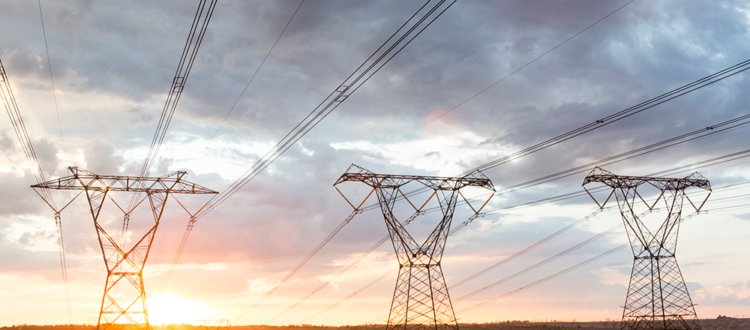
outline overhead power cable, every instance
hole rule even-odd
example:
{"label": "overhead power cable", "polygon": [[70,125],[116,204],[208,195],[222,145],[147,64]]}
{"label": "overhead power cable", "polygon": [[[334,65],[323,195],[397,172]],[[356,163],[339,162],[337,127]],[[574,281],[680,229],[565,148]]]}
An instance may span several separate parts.
{"label": "overhead power cable", "polygon": [[607,235],[621,228],[621,224],[618,224],[604,232],[598,234],[561,252],[533,265],[495,282],[492,283],[465,295],[457,298],[453,301],[456,302],[467,299],[487,290],[495,287],[520,276],[549,263],[578,249]]}
{"label": "overhead power cable", "polygon": [[[598,120],[514,153],[505,156],[466,171],[456,176],[466,175],[476,170],[485,171],[542,150],[553,146],[573,138],[590,132],[628,117],[653,108],[658,105],[685,95],[750,69],[750,59],[749,59],[715,73],[643,102]],[[738,121],[743,121],[749,119],[744,116],[716,125],[722,125],[738,124]],[[362,212],[370,211],[380,207],[376,202],[361,208]],[[409,197],[422,193],[428,190],[421,188],[404,194]],[[713,127],[709,127],[687,134],[694,135],[710,131]],[[669,140],[660,142],[666,144],[670,142]],[[613,157],[620,157],[625,156],[621,154]],[[682,136],[674,139],[689,137]],[[639,151],[633,149],[634,153]]]}
{"label": "overhead power cable", "polygon": [[[176,72],[168,92],[166,101],[161,114],[145,160],[139,176],[144,177],[148,176],[157,158],[161,146],[172,119],[195,60],[216,5],[217,0],[200,0],[184,47],[177,67]],[[128,211],[133,208],[139,199],[140,194],[133,194]]]}
{"label": "overhead power cable", "polygon": [[453,111],[502,82],[524,69],[568,42],[622,9],[633,2],[635,0],[631,0],[616,9],[580,31],[550,49],[497,81],[489,85],[489,86],[465,100],[457,105],[434,118],[395,141],[388,143],[389,145],[400,141],[443,117],[444,116]]}
{"label": "overhead power cable", "polygon": [[[184,47],[177,67],[176,72],[167,95],[166,101],[161,114],[145,160],[139,176],[144,177],[148,176],[155,162],[179,101],[205,35],[209,23],[218,0],[200,0]],[[124,244],[129,224],[129,219],[130,213],[138,205],[140,198],[140,191],[133,194],[128,207],[124,212],[121,240]]]}
{"label": "overhead power cable", "polygon": [[627,245],[623,244],[594,257],[558,272],[539,280],[497,297],[458,311],[457,313],[463,312],[480,307],[506,297],[541,284],[584,266],[608,256],[627,247]]}
{"label": "overhead power cable", "polygon": [[[191,219],[185,232],[173,264],[177,264],[195,222],[217,207],[242,188],[303,137],[325,118],[397,55],[438,18],[449,8],[454,4],[456,0],[449,1],[443,0],[428,0],[394,33],[347,78],[281,140],[247,171],[224,191],[214,198]],[[296,269],[300,268],[307,261],[303,261]],[[431,2],[434,6],[428,6]],[[341,228],[346,223],[342,223]],[[338,232],[334,231],[333,235]]]}
{"label": "overhead power cable", "polygon": [[737,64],[715,73],[641,103],[568,132],[530,147],[464,172],[469,173],[476,170],[485,171],[524,156],[547,148],[608,125],[650,109],[656,106],[674,99],[685,95],[750,69],[750,59]]}
{"label": "overhead power cable", "polygon": [[[669,139],[606,158],[570,169],[502,189],[497,193],[500,194],[534,186],[589,171],[596,166],[605,166],[689,142],[740,127],[750,123],[750,115],[746,115]],[[353,261],[340,272],[281,313],[265,323],[271,322],[297,306],[314,295],[346,271],[352,268],[361,260],[389,239],[387,234],[385,237]],[[556,196],[529,203],[533,205],[551,201],[557,201],[568,198],[584,196],[586,194],[582,191],[560,196]],[[471,217],[449,232],[451,236],[458,232],[477,217]],[[477,277],[513,259],[509,258],[482,273],[474,275]],[[422,212],[431,213],[440,211],[440,207],[431,207]],[[499,209],[487,212],[483,214],[497,213],[508,209]],[[472,279],[467,279],[454,286],[459,286]],[[571,229],[576,223],[564,229]],[[515,208],[520,205],[510,207]],[[337,233],[342,228],[339,227]]]}
{"label": "overhead power cable", "polygon": [[[17,137],[35,180],[39,183],[45,182],[46,179],[40,164],[16,101],[5,70],[1,60],[0,61],[0,97],[10,120],[15,133]],[[72,309],[70,299],[67,271],[66,260],[64,248],[63,233],[60,217],[60,213],[63,209],[58,209],[55,201],[50,192],[45,189],[41,192],[44,196],[42,197],[55,212],[55,222],[58,238],[58,246],[60,258],[61,270],[62,274],[69,321],[72,322]]]}
{"label": "overhead power cable", "polygon": [[19,109],[9,82],[5,69],[0,59],[0,95],[4,106],[25,156],[36,181],[40,183],[47,181],[39,162]]}
{"label": "overhead power cable", "polygon": [[[41,23],[45,45],[45,49],[47,57],[48,67],[51,83],[52,90],[57,118],[60,136],[63,155],[66,155],[66,153],[63,136],[59,111],[58,105],[56,97],[56,90],[52,70],[48,44],[46,36],[46,31],[43,16],[41,4],[41,0],[38,0],[38,4]],[[72,317],[71,320],[72,323]]]}
{"label": "overhead power cable", "polygon": [[[716,73],[700,79],[669,92],[596,121],[590,124],[586,125],[520,151],[462,173],[464,175],[477,170],[487,170],[547,148],[592,131],[628,117],[652,108],[658,105],[687,94],[737,74],[745,71],[750,68],[750,60],[746,60]],[[378,204],[372,204],[354,212],[363,212],[377,208]],[[424,189],[418,189],[405,195],[412,196],[424,192]],[[340,225],[335,232],[336,233],[341,230]],[[346,221],[341,224],[346,225]],[[331,238],[326,238],[328,242]]]}
{"label": "overhead power cable", "polygon": [[[750,59],[749,59],[707,76],[651,99],[588,124],[562,134],[514,153],[505,156],[461,173],[457,176],[466,175],[477,170],[485,171],[545,149],[616,122],[647,110],[651,109],[656,106],[693,92],[750,69]],[[404,194],[408,197],[425,192],[427,189],[418,189]],[[378,204],[372,204],[363,208],[362,211],[367,211],[378,208]],[[743,118],[738,120],[743,120],[747,118]]]}
{"label": "overhead power cable", "polygon": [[[337,273],[332,276],[312,291],[295,303],[282,312],[278,314],[263,324],[269,324],[293,309],[326,287],[352,268],[387,241],[389,240],[389,236],[387,235],[369,249],[356,258],[347,266],[343,268]],[[402,225],[408,225],[417,217],[424,214],[423,212],[416,212],[402,223]]]}
{"label": "overhead power cable", "polygon": [[[574,251],[619,229],[621,225],[618,224],[606,231],[598,234],[566,250],[515,273],[495,282],[456,299],[452,301],[456,302],[467,299],[480,293],[516,278]],[[595,257],[535,282],[531,284],[503,295],[462,310],[460,312],[472,309],[489,303],[518,292],[548,281],[573,270],[577,269],[594,261],[598,260],[623,248],[628,247],[626,243]],[[679,221],[682,222],[695,216],[699,212],[695,212]],[[718,209],[731,209],[739,207],[745,207],[750,206],[749,204],[731,207],[724,207]],[[658,211],[658,209],[654,209],[645,212],[641,217],[645,216],[653,211]],[[703,211],[700,213],[705,213],[708,211]]]}
{"label": "overhead power cable", "polygon": [[[505,259],[509,261],[518,257],[543,244],[571,229],[579,224],[584,222],[602,212],[602,210],[596,210],[595,212],[573,223],[532,245]],[[352,298],[357,294],[362,292],[388,276],[398,270],[398,268],[387,271],[379,277],[364,286],[348,296],[319,312],[303,320],[302,323],[305,323],[314,318],[334,308],[347,300]],[[387,235],[377,243],[364,254],[365,255],[378,247],[388,240],[389,236]],[[464,224],[460,224],[451,230],[449,235],[453,235],[456,231],[453,229],[457,228],[459,229],[464,227]],[[346,267],[349,268],[353,267],[357,263],[353,263]],[[360,256],[357,261],[362,259],[364,257]],[[510,207],[505,209],[511,209],[516,207]],[[527,205],[532,203],[522,204],[523,205]],[[541,202],[536,205],[542,204]]]}
{"label": "overhead power cable", "polygon": [[[750,124],[750,114],[748,114],[687,133],[655,143],[595,161],[521,183],[505,187],[499,190],[496,194],[500,195],[526,188],[536,186],[575,175],[588,172],[597,166],[601,167],[610,165],[627,160],[642,156],[686,143],[705,138]],[[439,211],[439,207],[433,207],[425,210],[426,214]]]}
{"label": "overhead power cable", "polygon": [[261,62],[253,74],[243,90],[240,94],[235,102],[227,113],[217,129],[212,136],[210,140],[214,138],[230,115],[233,111],[242,97],[245,93],[254,79],[265,62],[268,58],[275,47],[294,18],[304,2],[304,0],[302,0],[277,38]]}
{"label": "overhead power cable", "polygon": [[[533,60],[515,71],[509,75],[503,78],[499,81],[495,83],[458,105],[454,109],[467,102],[497,84],[534,62],[544,56],[553,51],[562,45],[566,43],[577,36],[595,25],[626,6],[628,4],[632,2],[632,0],[590,25],[564,41]],[[452,111],[452,109],[448,111]]]}
{"label": "overhead power cable", "polygon": [[[212,199],[208,206],[195,215],[198,220],[220,205],[254,178],[310,131],[364,84],[375,74],[407,46],[449,8],[453,5],[456,1],[436,0],[429,0],[421,7],[369,57],[314,109],[270,150],[239,178],[224,191]],[[428,7],[429,3],[436,3],[433,7]]]}
{"label": "overhead power cable", "polygon": [[[618,251],[628,246],[626,243],[599,255],[595,257],[558,272],[525,286],[502,295],[483,302],[458,311],[458,312],[462,312],[477,308],[488,304],[511,295],[517,293],[548,281],[574,270],[580,268],[597,260],[601,259]],[[733,206],[717,208],[713,208],[700,212],[703,213],[714,213],[718,211],[723,211],[749,207],[750,204],[742,204]],[[681,221],[684,221],[696,215],[698,213],[693,213]]]}
{"label": "overhead power cable", "polygon": [[[482,270],[455,284],[449,287],[452,288],[465,284],[512,260],[557,237],[565,232],[597,215],[602,210],[598,210],[591,214],[570,224],[565,227],[522,250]],[[679,173],[687,169],[692,170],[721,164],[746,157],[750,157],[750,149],[743,151],[721,156],[687,165],[673,168],[648,175],[649,176]],[[492,210],[484,214],[491,214],[523,207],[530,207],[557,201],[579,197],[588,195],[583,191],[568,193],[518,205]],[[305,319],[300,322],[305,323],[329,311],[382,280],[395,271],[396,269],[385,273],[348,296],[319,312]],[[450,235],[454,234],[471,222],[474,219],[471,218],[452,229]],[[750,182],[743,182],[741,183],[733,184],[720,187],[715,187],[713,191],[750,184]],[[608,187],[599,187],[589,191],[592,192],[604,191]],[[485,230],[477,236],[470,239],[471,241],[490,230]],[[351,264],[347,267],[354,267]]]}

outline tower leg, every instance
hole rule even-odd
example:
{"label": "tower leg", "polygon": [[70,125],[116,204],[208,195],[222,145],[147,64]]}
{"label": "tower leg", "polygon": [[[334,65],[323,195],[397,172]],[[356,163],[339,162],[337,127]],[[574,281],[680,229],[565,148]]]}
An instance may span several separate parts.
{"label": "tower leg", "polygon": [[392,210],[398,195],[395,189],[378,189],[377,194],[389,233],[400,264],[399,274],[395,288],[387,326],[387,330],[396,329],[408,330],[428,328],[438,330],[459,329],[441,267],[442,256],[458,194],[450,194],[445,198],[439,198],[444,210],[443,218],[423,244],[418,244],[408,233],[403,226],[393,215]]}
{"label": "tower leg", "polygon": [[413,266],[405,266],[400,268],[388,321],[387,329],[423,329],[427,328],[445,330],[458,329],[457,323],[445,282],[442,270],[439,264],[433,265],[414,264]]}
{"label": "tower leg", "polygon": [[633,206],[636,196],[635,190],[629,189],[619,189],[617,197],[621,212],[634,256],[633,267],[622,319],[621,330],[700,330],[701,327],[677,262],[675,256],[682,204],[683,191],[663,195],[668,215],[656,232],[651,233],[635,212]]}
{"label": "tower leg", "polygon": [[98,220],[99,213],[106,197],[107,191],[97,191],[86,191],[105,264],[107,270],[107,274],[97,330],[102,330],[106,329],[117,323],[124,323],[129,324],[140,330],[150,330],[146,302],[146,297],[143,279],[143,271],[159,222],[168,194],[154,193],[148,195],[154,217],[154,225],[129,250],[125,250],[101,225]]}

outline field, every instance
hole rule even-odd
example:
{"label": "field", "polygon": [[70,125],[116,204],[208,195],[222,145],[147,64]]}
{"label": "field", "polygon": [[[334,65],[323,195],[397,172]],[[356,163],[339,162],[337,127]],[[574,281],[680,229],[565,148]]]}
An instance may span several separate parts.
{"label": "field", "polygon": [[[520,321],[504,321],[506,322],[459,324],[460,330],[614,330],[619,329],[619,321],[579,322],[542,322]],[[301,325],[276,326],[258,325],[244,325],[230,326],[231,330],[333,330],[337,329],[344,330],[385,330],[385,325],[381,324],[334,326],[320,326],[305,324]],[[750,318],[734,318],[721,316],[715,319],[700,319],[703,330],[750,330]],[[30,325],[24,324],[4,327],[0,327],[0,330],[94,330],[97,326],[89,325]],[[230,330],[226,327],[204,326],[180,324],[173,325],[152,325],[153,330]],[[115,325],[109,329],[116,330],[133,330],[133,327],[124,327]]]}

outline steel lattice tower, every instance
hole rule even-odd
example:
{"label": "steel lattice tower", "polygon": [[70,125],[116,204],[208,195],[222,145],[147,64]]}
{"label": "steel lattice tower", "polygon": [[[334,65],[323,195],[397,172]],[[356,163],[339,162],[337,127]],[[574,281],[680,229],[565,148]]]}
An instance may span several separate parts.
{"label": "steel lattice tower", "polygon": [[[602,208],[614,194],[618,204],[627,233],[634,257],[634,261],[620,329],[625,330],[697,330],[701,329],[694,307],[675,257],[683,200],[687,200],[698,213],[710,195],[711,189],[709,181],[696,172],[684,178],[673,178],[618,176],[596,167],[584,180],[583,186],[593,182],[603,183],[613,189],[602,205],[589,193],[592,198]],[[666,218],[654,232],[650,231],[639,217],[636,209],[636,205],[645,205],[649,211],[653,211],[658,204],[664,206],[667,213]],[[704,189],[709,192],[703,201],[697,205],[685,194],[685,190],[692,187]],[[652,204],[647,202],[637,188],[642,187],[655,187],[660,194]]]}
{"label": "steel lattice tower", "polygon": [[[455,208],[460,196],[471,207],[468,201],[460,192],[462,188],[470,186],[480,187],[495,191],[491,181],[478,170],[463,177],[443,177],[376,174],[353,164],[333,185],[354,181],[362,182],[373,188],[366,198],[356,207],[346,200],[357,212],[368,198],[375,192],[399,263],[399,271],[387,325],[387,329],[402,329],[406,330],[426,328],[441,329],[459,329],[441,267],[441,261]],[[392,213],[397,200],[402,199],[407,201],[418,214],[433,197],[437,197],[442,213],[442,218],[425,242],[420,244],[407,232],[403,225]],[[418,182],[434,192],[421,207],[417,208],[399,188],[411,182]],[[488,203],[489,199],[478,209],[471,208],[477,213]]]}
{"label": "steel lattice tower", "polygon": [[[217,192],[184,180],[186,172],[180,171],[160,177],[141,177],[100,175],[75,167],[68,167],[72,175],[30,186],[55,210],[58,219],[59,213],[44,196],[49,196],[38,192],[42,190],[79,190],[86,195],[102,252],[107,274],[97,328],[103,330],[118,322],[126,321],[140,329],[150,329],[146,304],[146,294],[143,281],[143,270],[168,197],[172,194],[216,194]],[[145,234],[139,238],[133,246],[128,249],[124,246],[127,227],[132,212],[143,203],[148,198],[154,221]],[[124,213],[123,230],[123,239],[119,243],[104,228],[99,216],[107,196]],[[142,193],[140,199],[131,210],[123,210],[111,196],[109,192],[119,192]],[[116,292],[120,284],[125,286],[124,291]],[[80,194],[67,202],[66,207]]]}

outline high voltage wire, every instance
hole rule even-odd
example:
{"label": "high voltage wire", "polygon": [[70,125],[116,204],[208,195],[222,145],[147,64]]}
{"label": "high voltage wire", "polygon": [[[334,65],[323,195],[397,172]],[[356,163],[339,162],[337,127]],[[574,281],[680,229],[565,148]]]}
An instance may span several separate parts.
{"label": "high voltage wire", "polygon": [[[11,122],[14,130],[31,170],[37,183],[41,183],[46,181],[46,179],[35,151],[16,101],[7,76],[6,71],[0,59],[0,97]],[[63,280],[66,303],[69,320],[72,323],[72,309],[70,299],[63,235],[62,224],[60,218],[60,213],[62,209],[58,210],[55,200],[49,191],[43,191],[43,198],[55,212],[55,222],[58,238],[58,245],[61,269]]]}
{"label": "high voltage wire", "polygon": [[[722,133],[750,124],[750,114],[748,114],[703,128],[665,140],[642,147],[572,168],[500,189],[496,194],[500,195],[522,189],[539,185],[589,171],[597,166],[601,167],[611,165],[623,161],[642,156],[676,146],[708,137],[720,133]],[[424,211],[428,213],[437,211],[439,208],[433,207]]]}
{"label": "high voltage wire", "polygon": [[[395,32],[328,96],[270,150],[247,171],[223,192],[211,199],[207,206],[198,212],[192,217],[184,234],[173,263],[172,268],[177,264],[195,222],[220,205],[243,187],[289,149],[324,119],[342,103],[396,56],[450,7],[454,4],[456,0],[451,1],[441,0],[436,1],[428,0]],[[428,7],[429,3],[436,3],[433,7]],[[170,276],[168,276],[164,286],[168,283]],[[332,237],[339,231],[333,231]],[[421,12],[422,16],[418,17]]]}
{"label": "high voltage wire", "polygon": [[[574,270],[575,270],[614,253],[628,246],[627,244],[623,244],[585,261],[570,267],[517,289],[504,294],[458,311],[458,312],[462,312],[474,309],[488,304],[511,295],[517,293],[548,281]],[[701,213],[714,213],[718,211],[724,211],[733,209],[750,207],[750,204],[742,204],[733,206],[709,209],[710,210],[701,211]],[[696,212],[684,219],[680,221],[684,221],[697,214]]]}
{"label": "high voltage wire", "polygon": [[[477,170],[482,171],[488,170],[545,149],[600,128],[639,113],[650,109],[658,105],[688,94],[695,91],[750,69],[750,60],[746,60],[737,64],[715,73],[643,102],[591,123],[572,130],[540,143],[466,171],[457,176],[465,175]],[[427,191],[424,189],[417,189],[405,194],[409,197]],[[377,203],[374,203],[362,208],[363,212],[375,209],[379,207]],[[748,118],[743,116],[735,120],[744,120]],[[707,126],[707,129],[699,130],[704,132],[713,128]],[[735,122],[722,123],[727,125]],[[689,134],[699,134],[697,131]],[[670,141],[663,141],[661,142],[667,143]]]}
{"label": "high voltage wire", "polygon": [[623,244],[585,261],[563,270],[546,277],[537,281],[531,283],[520,288],[507,293],[497,297],[472,306],[461,310],[457,311],[458,313],[463,312],[480,307],[495,301],[530,288],[543,283],[589,264],[593,262],[603,258],[621,250],[628,246],[625,244]]}
{"label": "high voltage wire", "polygon": [[[166,101],[149,148],[147,156],[145,160],[139,176],[144,177],[148,176],[157,158],[158,153],[165,137],[185,85],[190,73],[216,5],[217,0],[210,0],[210,4],[205,0],[201,0],[196,11],[195,15],[172,82],[167,97]],[[140,193],[136,193],[131,200],[128,212],[132,210],[140,196]]]}
{"label": "high voltage wire", "polygon": [[[449,289],[454,289],[475,279],[505,264],[510,261],[515,259],[536,248],[550,241],[582,223],[605,211],[604,209],[597,209],[595,212],[568,225],[550,235],[512,255],[507,257],[500,261],[456,283],[451,285]],[[606,210],[611,210],[608,207]]]}
{"label": "high voltage wire", "polygon": [[[236,100],[217,129],[212,136],[210,140],[214,138],[242,97],[247,90],[254,79],[277,44],[305,1],[302,0],[269,50],[249,80],[245,87]],[[183,236],[180,245],[180,249],[171,268],[163,286],[164,291],[174,271],[176,264],[179,260],[179,255],[181,255],[181,251],[186,243],[189,232],[186,232]],[[260,262],[266,259],[286,238],[291,232],[291,231],[262,258]],[[312,209],[291,229],[293,230],[308,216]],[[317,206],[328,194],[327,192],[324,197],[315,205]]]}
{"label": "high voltage wire", "polygon": [[[201,0],[196,11],[195,15],[172,82],[153,138],[150,145],[148,153],[140,173],[139,177],[147,177],[150,173],[164,139],[191,70],[196,58],[215,8],[217,0],[211,0],[208,2],[205,0]],[[140,191],[133,194],[128,207],[124,212],[121,241],[124,245],[129,224],[129,214],[139,205]]]}
{"label": "high voltage wire", "polygon": [[[477,170],[487,170],[547,148],[613,123],[649,109],[727,78],[750,69],[750,60],[746,60],[715,73],[631,107],[543,142],[462,173],[466,174]],[[673,146],[745,125],[742,121],[747,120],[750,116],[743,116],[670,139],[612,157],[620,157],[631,156],[618,161],[633,158],[639,151],[643,155],[654,151],[646,151],[650,148]],[[284,282],[316,254],[326,244],[351,221],[354,216],[362,212],[377,208],[378,204],[372,204],[353,212],[319,245],[289,274],[285,278]],[[567,171],[559,172],[560,178],[580,173],[581,168],[575,168]],[[527,182],[526,185],[539,184],[551,181],[551,179],[547,178],[536,182]],[[417,189],[405,195],[410,196],[422,193],[425,189]],[[609,164],[616,162],[611,157],[600,161]],[[723,127],[714,133],[710,131],[718,127]],[[678,140],[689,138],[682,143]],[[724,127],[731,124],[735,126]],[[577,170],[579,172],[568,172]]]}
{"label": "high voltage wire", "polygon": [[249,81],[232,106],[209,141],[213,139],[219,131],[238,103],[246,91],[265,62],[268,58],[275,47],[294,18],[304,2],[304,0],[302,0],[277,38],[251,77]]}
{"label": "high voltage wire", "polygon": [[495,287],[529,272],[551,262],[599,239],[613,232],[621,227],[621,224],[617,224],[611,228],[571,247],[544,260],[522,270],[500,280],[494,282],[479,289],[457,298],[454,301],[456,302],[467,299],[487,290]]}
{"label": "high voltage wire", "polygon": [[[268,324],[290,311],[326,287],[342,275],[348,271],[387,241],[390,237],[386,235],[379,241],[369,249],[351,262],[348,266],[342,268],[339,272],[332,276],[307,295],[294,304],[289,307],[285,310],[264,323]],[[410,223],[417,217],[423,214],[422,212],[416,212],[402,224],[407,225]]]}
{"label": "high voltage wire", "polygon": [[[435,6],[428,9],[427,5],[433,0],[429,0],[421,7],[366,60],[314,109],[270,150],[247,171],[224,191],[213,199],[206,208],[200,211],[196,217],[201,218],[224,202],[272,163],[276,159],[283,154],[334,110],[407,46],[449,8],[454,4],[455,0],[451,1],[447,6],[439,10],[446,0],[439,0]],[[425,9],[427,8],[423,16],[414,22],[414,18]],[[413,25],[404,30],[411,22]]]}
{"label": "high voltage wire", "polygon": [[[598,210],[593,213],[566,226],[554,233],[491,266],[486,268],[451,286],[451,288],[462,285],[508,262],[557,237],[565,232],[597,215],[602,210]],[[743,151],[722,156],[662,171],[655,174],[649,174],[648,176],[659,174],[683,171],[687,168],[694,169],[701,167],[713,166],[746,157],[750,157],[750,148]],[[486,214],[496,213],[501,211],[513,209],[523,206],[535,206],[563,199],[567,199],[586,196],[586,192],[575,192],[552,197],[532,202],[490,211],[486,212]],[[307,318],[300,322],[304,323],[332,309],[379,282],[395,271],[392,270],[385,273],[373,281],[367,284],[353,293],[323,310]],[[750,182],[744,182],[720,187],[715,187],[714,190],[719,190],[727,188],[750,184]],[[451,235],[458,231],[456,229],[462,229],[466,222],[451,229]],[[589,190],[593,192],[606,190],[606,187],[600,187],[593,190]],[[472,240],[488,231],[484,231],[469,240]],[[354,267],[351,263],[348,268]],[[730,198],[717,199],[717,200],[728,199]]]}
{"label": "high voltage wire", "polygon": [[[587,171],[596,166],[609,165],[653,152],[678,145],[715,134],[721,133],[750,123],[750,115],[746,115],[688,133],[643,147],[570,169],[502,189],[498,194],[507,193],[513,191],[538,185]],[[340,272],[327,280],[322,285],[311,292],[280,314],[265,323],[271,322],[311,297],[355,265],[387,240],[389,236],[387,235],[377,243],[353,261]],[[584,191],[553,197],[533,202],[534,206],[547,201],[557,201],[568,198],[584,196]],[[455,228],[451,230],[450,235],[455,234],[476,218],[472,217]],[[439,211],[439,207],[425,209],[424,214]],[[484,212],[488,214],[506,210],[505,209]],[[338,233],[344,226],[340,225],[334,233]],[[330,242],[330,235],[324,243]],[[320,251],[320,246],[314,252]],[[463,284],[459,282],[456,286]],[[573,227],[569,226],[566,230]]]}
{"label": "high voltage wire", "polygon": [[[537,268],[538,268],[571,252],[611,233],[621,226],[619,224],[606,231],[584,241],[564,251],[546,259],[480,289],[458,298],[453,301],[460,301],[497,286]],[[628,245],[624,244],[613,249],[573,266],[525,286],[500,296],[459,311],[461,312],[477,308],[529,288],[543,283],[609,255],[627,246]],[[739,208],[750,207],[750,204],[742,204],[733,206],[717,208],[701,211],[700,213],[704,213],[729,210]],[[338,302],[321,312],[303,321],[303,323],[314,317],[318,316],[334,307],[339,305],[354,295],[350,295],[343,300]],[[374,281],[367,284],[365,287],[368,288],[394,272],[389,271]],[[747,195],[741,195],[723,198],[714,199],[712,204],[719,200],[725,200],[739,198]],[[725,188],[738,185],[744,185],[750,182],[744,182],[742,183],[716,188],[714,190]],[[698,211],[693,213],[680,221],[683,222],[697,215]],[[652,212],[646,211],[642,216]],[[354,293],[359,293],[364,290],[361,289]],[[376,321],[381,317],[369,322],[368,323]],[[653,210],[658,212],[658,209]],[[455,285],[450,287],[455,288]]]}
{"label": "high voltage wire", "polygon": [[52,71],[51,62],[47,40],[46,35],[46,31],[42,11],[41,0],[38,0],[38,4],[41,24],[43,33],[46,54],[47,56],[48,67],[51,83],[53,96],[57,118],[63,154],[67,159],[63,136],[59,111],[55,88],[54,80]]}
{"label": "high voltage wire", "polygon": [[499,80],[493,83],[484,89],[477,93],[450,109],[417,128],[395,141],[388,143],[391,144],[398,142],[427,126],[453,111],[502,82],[524,69],[568,42],[589,29],[617,12],[634,1],[635,0],[631,0],[616,9],[590,25],[550,49],[544,53],[525,64]]}
{"label": "high voltage wire", "polygon": [[[507,162],[565,141],[651,108],[655,106],[704,87],[743,71],[747,70],[748,61],[739,64],[721,71],[713,75],[704,78],[648,101],[642,103],[590,124],[516,153],[484,165],[477,169],[487,169],[495,167]],[[225,200],[224,196],[230,196],[261,171],[269,164],[262,159],[245,174],[242,179],[237,181],[224,193],[216,197],[216,201],[212,201],[207,208],[201,211],[199,217],[204,215]],[[322,244],[326,243],[331,240],[331,235],[335,235],[354,215],[364,210],[353,213],[340,225],[334,231]],[[345,89],[338,89],[329,96],[329,98],[339,92],[338,96],[348,97]],[[296,269],[308,262],[309,258],[320,250],[320,244]],[[193,226],[189,225],[184,237],[188,235]],[[278,146],[287,146],[280,141],[274,150],[278,150]],[[332,99],[330,104],[339,99],[337,97]],[[294,130],[285,137],[285,139],[293,134]],[[268,152],[264,158],[269,155]],[[282,153],[287,149],[283,149]]]}
{"label": "high voltage wire", "polygon": [[[571,229],[581,223],[590,219],[590,217],[599,213],[600,211],[598,210],[593,213],[569,225],[555,233],[517,253],[505,259],[511,260],[539,246]],[[388,271],[373,281],[367,284],[350,295],[321,311],[309,317],[301,322],[304,323],[331,310],[337,306],[351,298],[356,294],[360,293],[387,277],[398,269]],[[383,244],[389,237],[387,234],[386,236],[368,251],[373,250]],[[465,225],[461,224],[451,229],[449,236],[451,236],[457,232],[454,228],[462,229]],[[354,262],[348,266],[350,268],[354,266]],[[510,207],[509,210],[515,207]]]}
{"label": "high voltage wire", "polygon": [[[62,225],[60,216],[58,212],[55,217],[56,226],[58,235],[58,241],[61,267],[63,275],[64,287],[67,305],[67,309],[70,323],[73,322],[72,308],[70,298],[67,271],[66,258],[64,249],[64,245]],[[47,41],[42,9],[41,0],[38,0],[38,5],[45,46],[46,56],[47,54],[48,69],[50,77],[53,97],[54,101],[63,154],[64,157],[67,158],[60,118],[59,109],[56,95],[56,91],[49,52],[48,42]],[[51,193],[47,195],[51,197]]]}
{"label": "high voltage wire", "polygon": [[581,135],[629,117],[652,108],[656,106],[674,99],[685,95],[750,69],[750,59],[737,64],[666,93],[601,119],[535,145],[504,157],[477,167],[466,172],[467,174],[476,170],[484,171],[498,166],[529,154],[555,145]]}

